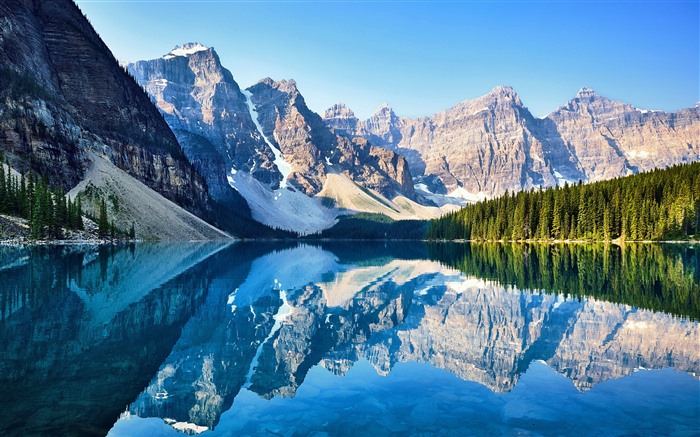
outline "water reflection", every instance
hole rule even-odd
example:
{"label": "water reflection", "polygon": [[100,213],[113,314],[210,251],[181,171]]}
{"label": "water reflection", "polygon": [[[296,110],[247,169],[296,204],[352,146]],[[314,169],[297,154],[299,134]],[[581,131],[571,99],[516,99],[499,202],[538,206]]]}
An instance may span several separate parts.
{"label": "water reflection", "polygon": [[[199,304],[210,284],[207,264],[200,262],[223,248],[214,244],[189,244],[185,245],[143,245],[136,247],[59,247],[3,248],[0,252],[0,298],[1,306],[0,333],[3,355],[0,361],[1,395],[0,421],[3,435],[99,435],[105,433],[123,409],[148,382],[179,337],[180,328]],[[192,274],[181,275],[184,270]]]}
{"label": "water reflection", "polygon": [[[306,434],[311,432],[401,434],[412,432],[512,432],[516,427],[539,433],[565,429],[590,413],[592,430],[612,435],[645,426],[650,434],[671,426],[680,433],[697,429],[700,358],[700,328],[697,323],[698,281],[697,255],[693,249],[652,246],[569,246],[366,244],[283,245],[242,243],[227,247],[211,245],[145,246],[117,249],[35,249],[0,253],[3,358],[1,374],[11,399],[0,423],[17,436],[58,430],[62,434],[104,433],[128,404],[111,435],[152,435],[185,432]],[[638,395],[639,383],[649,392],[646,402]],[[664,387],[674,387],[674,397],[662,397]],[[674,371],[635,372],[666,367]],[[612,398],[623,403],[609,408]]]}

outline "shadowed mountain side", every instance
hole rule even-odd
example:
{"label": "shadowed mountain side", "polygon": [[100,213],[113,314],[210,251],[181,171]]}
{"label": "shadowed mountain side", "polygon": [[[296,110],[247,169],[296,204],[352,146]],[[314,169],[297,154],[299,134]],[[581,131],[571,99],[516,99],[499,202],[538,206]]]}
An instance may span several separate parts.
{"label": "shadowed mountain side", "polygon": [[[67,192],[83,179],[91,164],[89,152],[101,155],[126,173],[173,202],[202,218],[211,212],[206,183],[187,159],[171,130],[138,84],[120,67],[110,51],[72,0],[12,1],[2,0],[0,4],[0,18],[3,22],[3,36],[0,40],[0,115],[0,146],[6,153],[12,166],[21,171],[32,170],[48,180],[52,186],[60,186]],[[131,223],[117,223],[126,230]]]}

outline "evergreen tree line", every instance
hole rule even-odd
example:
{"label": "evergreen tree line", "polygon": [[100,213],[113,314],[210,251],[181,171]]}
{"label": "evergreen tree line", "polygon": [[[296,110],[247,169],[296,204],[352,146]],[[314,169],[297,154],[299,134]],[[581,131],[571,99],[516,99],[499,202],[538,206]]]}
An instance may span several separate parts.
{"label": "evergreen tree line", "polygon": [[629,244],[622,246],[601,243],[556,245],[532,243],[528,244],[516,243],[477,242],[469,244],[435,243],[427,245],[430,258],[461,271],[467,275],[498,282],[501,286],[514,286],[521,290],[539,291],[578,297],[587,296],[615,303],[634,306],[700,320],[700,253],[695,248],[681,245]]}
{"label": "evergreen tree line", "polygon": [[[46,180],[36,178],[34,174],[15,176],[11,174],[9,164],[0,164],[0,213],[11,215],[27,219],[29,222],[31,239],[60,238],[64,229],[83,230],[81,199],[72,202],[60,188],[51,189]],[[4,156],[0,150],[0,162],[4,161]]]}
{"label": "evergreen tree line", "polygon": [[507,192],[502,196],[470,205],[431,222],[427,234],[427,239],[510,240],[584,240],[607,241],[616,239],[627,240],[654,240],[680,238],[698,234],[700,230],[700,162],[683,164],[660,170],[584,185],[581,181],[574,185],[565,184],[561,187],[524,191],[514,194]]}

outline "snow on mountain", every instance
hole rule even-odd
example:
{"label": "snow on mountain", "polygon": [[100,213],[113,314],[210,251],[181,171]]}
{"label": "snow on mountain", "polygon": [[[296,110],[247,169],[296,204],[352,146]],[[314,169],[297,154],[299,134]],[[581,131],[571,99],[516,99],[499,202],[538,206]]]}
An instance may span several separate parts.
{"label": "snow on mountain", "polygon": [[170,59],[178,56],[182,58],[200,51],[205,51],[209,49],[209,48],[199,43],[187,43],[181,46],[178,46],[171,51],[162,58],[165,59]]}
{"label": "snow on mountain", "polygon": [[265,134],[258,119],[258,114],[252,101],[252,93],[247,90],[241,90],[246,99],[246,104],[248,108],[250,116],[254,123],[257,130],[268,145],[272,149],[274,156],[274,163],[282,175],[282,180],[279,187],[283,188],[287,186],[286,180],[292,171],[291,165],[285,161],[279,148],[272,143]]}

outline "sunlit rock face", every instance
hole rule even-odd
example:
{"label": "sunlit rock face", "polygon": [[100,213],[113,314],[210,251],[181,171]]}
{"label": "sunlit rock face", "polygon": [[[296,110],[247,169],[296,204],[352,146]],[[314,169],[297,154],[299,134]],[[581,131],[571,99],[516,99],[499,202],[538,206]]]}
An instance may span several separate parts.
{"label": "sunlit rock face", "polygon": [[324,123],[320,116],[308,108],[294,81],[264,79],[242,91],[229,70],[223,67],[215,50],[196,43],[188,43],[173,50],[161,58],[129,64],[128,69],[153,98],[190,158],[200,168],[217,195],[226,194],[227,175],[240,171],[249,173],[258,181],[276,190],[288,182],[311,197],[321,191],[328,172],[344,173],[360,185],[393,199],[398,193],[413,198],[413,183],[409,168],[403,157],[391,151],[374,147],[363,139],[349,139],[335,135]]}
{"label": "sunlit rock face", "polygon": [[700,329],[696,321],[593,299],[565,298],[559,294],[522,290],[464,274],[435,261],[377,256],[351,262],[317,246],[302,246],[273,252],[253,261],[241,284],[227,283],[212,294],[183,331],[182,336],[148,387],[129,408],[133,415],[167,418],[180,426],[215,428],[222,413],[232,407],[243,390],[266,399],[295,396],[312,368],[319,365],[338,375],[345,375],[358,360],[365,359],[382,375],[388,375],[398,362],[430,363],[465,380],[477,382],[497,393],[511,391],[534,361],[541,361],[572,380],[578,390],[587,390],[600,382],[628,375],[641,368],[655,369],[670,367],[696,376],[700,367]]}
{"label": "sunlit rock face", "polygon": [[512,88],[501,86],[478,98],[464,101],[454,107],[428,117],[412,119],[397,116],[388,105],[381,105],[369,119],[361,121],[343,104],[334,105],[323,115],[327,124],[338,132],[351,136],[362,136],[377,145],[397,151],[407,157],[412,172],[432,194],[449,194],[471,200],[534,187],[601,180],[700,159],[700,110],[698,106],[673,113],[638,109],[630,105],[604,98],[587,88],[582,88],[572,100],[542,119],[534,118]]}
{"label": "sunlit rock face", "polygon": [[278,185],[282,175],[274,164],[274,154],[257,130],[248,108],[245,97],[229,70],[223,67],[215,50],[193,42],[176,48],[161,58],[133,63],[128,66],[129,71],[151,96],[180,141],[191,160],[200,167],[215,195],[222,198],[230,190],[226,177],[231,168],[251,173],[258,180],[267,184]]}
{"label": "sunlit rock face", "polygon": [[561,138],[553,137],[548,140],[548,147],[555,149],[569,148],[578,161],[578,166],[585,176],[584,181],[595,181],[665,167],[679,163],[697,161],[700,157],[700,108],[696,107],[680,110],[674,114],[661,111],[641,110],[631,105],[606,98],[584,87],[567,104],[545,117],[543,124],[553,123]]}

